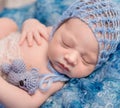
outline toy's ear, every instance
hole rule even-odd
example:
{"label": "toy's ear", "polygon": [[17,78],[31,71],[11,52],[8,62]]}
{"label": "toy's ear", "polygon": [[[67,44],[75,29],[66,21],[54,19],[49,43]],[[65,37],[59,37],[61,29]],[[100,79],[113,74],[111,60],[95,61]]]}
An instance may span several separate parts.
{"label": "toy's ear", "polygon": [[21,73],[26,71],[26,67],[24,61],[20,59],[16,59],[15,61],[14,59],[11,66],[13,71],[17,73]]}
{"label": "toy's ear", "polygon": [[31,68],[30,72],[31,71],[38,71],[36,72],[40,71],[36,68]]}
{"label": "toy's ear", "polygon": [[35,68],[33,68],[29,71],[33,74],[39,76],[39,70]]}
{"label": "toy's ear", "polygon": [[7,74],[7,73],[11,72],[11,65],[7,63],[3,63],[0,68],[1,68],[1,71]]}

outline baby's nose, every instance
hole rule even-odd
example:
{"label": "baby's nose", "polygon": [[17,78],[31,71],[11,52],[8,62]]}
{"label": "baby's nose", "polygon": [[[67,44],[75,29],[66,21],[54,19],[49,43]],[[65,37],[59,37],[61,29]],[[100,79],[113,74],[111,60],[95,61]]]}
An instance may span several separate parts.
{"label": "baby's nose", "polygon": [[66,54],[64,57],[68,64],[73,65],[71,66],[75,66],[77,64],[78,60],[78,53],[76,52],[73,52],[69,54]]}

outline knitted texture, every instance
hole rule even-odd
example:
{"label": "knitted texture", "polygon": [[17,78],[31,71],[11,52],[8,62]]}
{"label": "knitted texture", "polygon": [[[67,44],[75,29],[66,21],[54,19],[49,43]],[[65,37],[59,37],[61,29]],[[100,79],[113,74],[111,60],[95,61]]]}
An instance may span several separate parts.
{"label": "knitted texture", "polygon": [[67,20],[71,18],[78,18],[87,24],[90,28],[94,34],[98,42],[99,49],[98,54],[98,59],[95,70],[96,69],[97,69],[107,61],[109,57],[109,55],[115,51],[118,44],[120,40],[120,10],[118,6],[113,2],[109,0],[78,0],[72,4],[63,14],[61,17],[60,21],[54,26],[53,31],[51,35],[52,37],[54,34],[54,33],[58,28],[61,25]]}
{"label": "knitted texture", "polygon": [[[7,81],[13,84],[14,85],[19,87],[25,90],[30,94],[34,94],[37,88],[38,89],[39,89],[43,91],[44,92],[48,90],[51,86],[52,83],[59,81],[68,81],[69,79],[63,75],[59,74],[57,74],[57,72],[52,71],[52,73],[46,74],[39,74],[41,73],[37,70],[39,69],[33,68],[29,70],[26,70],[26,66],[22,60],[18,59],[14,60],[13,60],[11,64],[7,63],[3,63],[1,66],[1,71],[7,74]],[[46,84],[45,88],[44,86],[43,88],[43,84]],[[49,68],[53,68],[50,66],[49,64]]]}

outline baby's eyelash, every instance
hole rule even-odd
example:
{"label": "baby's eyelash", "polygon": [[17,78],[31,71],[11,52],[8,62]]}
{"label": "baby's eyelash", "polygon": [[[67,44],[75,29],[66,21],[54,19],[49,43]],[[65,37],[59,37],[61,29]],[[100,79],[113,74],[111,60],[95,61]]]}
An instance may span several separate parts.
{"label": "baby's eyelash", "polygon": [[82,58],[85,63],[90,64],[83,56]]}
{"label": "baby's eyelash", "polygon": [[62,40],[62,43],[63,47],[67,48],[71,47]]}

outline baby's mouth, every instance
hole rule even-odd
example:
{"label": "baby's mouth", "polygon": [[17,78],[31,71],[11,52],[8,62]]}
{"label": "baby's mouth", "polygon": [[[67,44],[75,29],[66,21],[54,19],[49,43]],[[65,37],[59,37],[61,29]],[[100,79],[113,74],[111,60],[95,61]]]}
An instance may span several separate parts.
{"label": "baby's mouth", "polygon": [[57,65],[62,71],[69,72],[69,69],[63,64],[59,62],[57,62]]}

